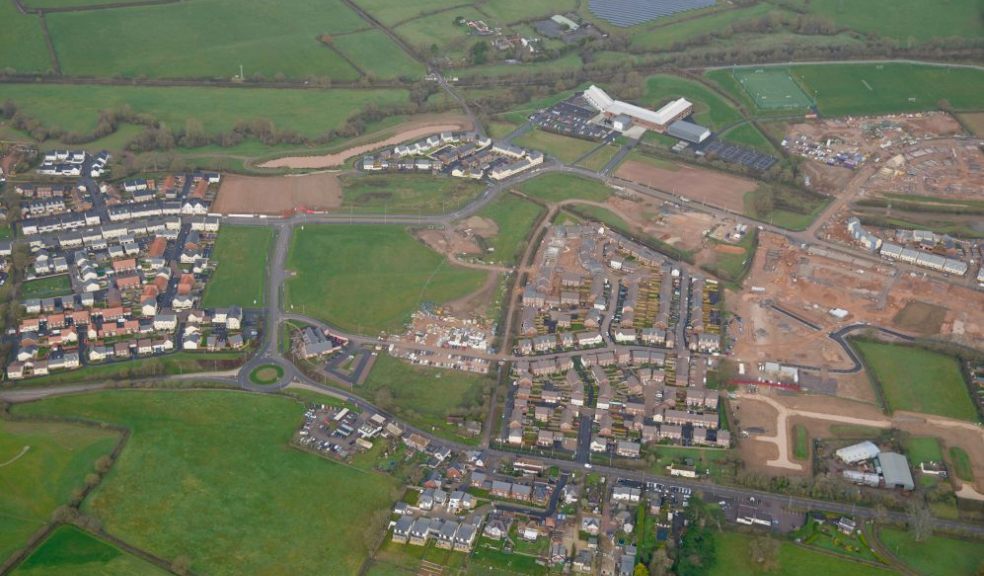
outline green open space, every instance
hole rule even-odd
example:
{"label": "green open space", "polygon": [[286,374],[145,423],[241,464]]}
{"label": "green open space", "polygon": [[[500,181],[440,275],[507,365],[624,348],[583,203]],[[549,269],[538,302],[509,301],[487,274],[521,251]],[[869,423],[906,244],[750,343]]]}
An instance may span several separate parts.
{"label": "green open space", "polygon": [[502,24],[530,20],[539,17],[548,17],[554,14],[562,14],[576,9],[580,3],[575,0],[486,0],[480,4],[482,11],[490,16],[495,24]]}
{"label": "green open space", "polygon": [[[575,72],[581,69],[585,64],[576,52],[570,52],[565,55],[553,60],[544,60],[525,63],[518,62],[508,63],[495,63],[468,67],[454,70],[453,73],[463,78],[485,78],[521,74],[554,73],[565,71]],[[562,97],[557,100],[565,99]]]}
{"label": "green open space", "polygon": [[25,422],[0,420],[0,562],[27,543],[28,538],[47,523],[55,509],[69,502],[75,490],[83,488],[86,475],[93,471],[96,460],[111,453],[120,437],[115,431],[73,424],[49,422]]}
{"label": "green open space", "polygon": [[358,72],[341,57],[319,41],[318,37],[366,28],[367,24],[340,0],[286,0],[272,4],[261,0],[198,0],[171,4],[77,12],[54,13],[47,16],[48,27],[64,73],[74,75],[173,78],[232,78],[238,75],[242,64],[246,76],[303,78],[313,76],[352,81],[359,77]]}
{"label": "green open space", "polygon": [[408,94],[405,90],[285,90],[262,88],[174,87],[2,84],[0,88],[0,101],[12,100],[22,111],[40,121],[44,126],[81,134],[91,133],[98,126],[100,111],[127,109],[146,115],[176,129],[184,129],[189,119],[198,120],[207,134],[228,133],[238,122],[262,119],[271,121],[277,130],[289,130],[307,137],[315,137],[342,126],[345,121],[371,103],[380,106],[400,104],[407,102]]}
{"label": "green open space", "polygon": [[478,196],[485,187],[482,183],[471,180],[446,176],[436,176],[420,174],[401,174],[391,175],[362,174],[360,175],[346,175],[341,178],[342,190],[342,210],[362,213],[417,214],[439,214],[452,212],[467,204]]}
{"label": "green open space", "polygon": [[698,474],[708,476],[716,482],[732,475],[729,463],[734,454],[730,449],[681,447],[665,445],[657,445],[645,450],[656,454],[656,459],[652,467],[653,472],[662,475],[668,474],[667,467],[673,464],[680,466],[688,464],[695,466]]}
{"label": "green open space", "polygon": [[472,43],[485,41],[479,38],[471,36],[471,29],[465,24],[455,24],[455,18],[460,17],[469,20],[489,20],[471,6],[467,6],[417,18],[403,23],[392,30],[397,34],[417,52],[429,56],[438,55],[460,61],[465,55]]}
{"label": "green open space", "polygon": [[977,422],[978,416],[957,362],[954,357],[915,346],[887,343],[863,339],[853,339],[852,343],[862,356],[870,377],[881,390],[889,411],[902,410],[932,414]]}
{"label": "green open space", "polygon": [[578,199],[597,202],[603,202],[613,194],[608,187],[597,181],[573,175],[560,173],[548,173],[529,180],[518,186],[519,190],[530,197],[535,198],[547,203],[556,203],[571,199]]}
{"label": "green open space", "polygon": [[21,73],[43,73],[52,70],[52,65],[42,31],[41,25],[37,16],[20,13],[13,2],[0,2],[0,21],[3,30],[0,34],[0,70],[11,71]]}
{"label": "green open space", "polygon": [[24,282],[21,286],[20,295],[22,299],[38,299],[64,295],[72,293],[70,276],[66,274],[51,276],[37,279]]}
{"label": "green open space", "polygon": [[246,351],[238,352],[186,352],[182,351],[163,355],[101,364],[89,364],[78,369],[57,372],[44,376],[34,377],[23,381],[20,385],[32,386],[62,384],[101,380],[127,380],[160,376],[187,374],[198,372],[227,370],[239,366],[245,361]]}
{"label": "green open space", "polygon": [[248,307],[264,306],[265,285],[268,271],[267,264],[274,235],[273,227],[266,226],[223,226],[220,231],[214,247],[213,259],[218,265],[208,281],[203,299],[203,305],[208,308],[233,306]]}
{"label": "green open space", "polygon": [[567,209],[573,211],[576,216],[594,220],[615,229],[632,232],[636,228],[632,226],[621,217],[610,210],[598,206],[590,205],[582,205],[575,204],[567,206]]}
{"label": "green open space", "polygon": [[945,574],[949,576],[975,576],[984,561],[984,541],[964,540],[950,537],[932,536],[921,542],[916,542],[910,532],[894,528],[883,528],[878,531],[878,537],[885,547],[911,568],[925,575]]}
{"label": "green open space", "polygon": [[810,450],[809,443],[810,438],[807,430],[805,426],[798,424],[793,426],[794,444],[793,454],[795,458],[799,460],[805,460],[809,459]]}
{"label": "green open space", "polygon": [[598,146],[598,143],[552,133],[534,128],[514,140],[515,144],[522,147],[541,151],[548,155],[556,157],[566,164],[571,164]]}
{"label": "green open space", "polygon": [[932,437],[907,437],[903,444],[905,452],[915,467],[918,467],[919,463],[926,462],[942,462],[943,456],[939,439]]}
{"label": "green open space", "polygon": [[269,385],[277,382],[284,376],[284,369],[275,364],[265,364],[257,367],[249,373],[250,382],[261,385]]}
{"label": "green open space", "polygon": [[[778,559],[778,569],[774,572],[786,576],[888,576],[895,574],[892,570],[854,561],[850,559],[835,556],[787,541],[782,541],[779,546]],[[762,574],[761,568],[750,558],[749,547],[754,536],[742,533],[730,532],[720,532],[716,538],[716,562],[707,572],[708,576],[750,576]]]}
{"label": "green open space", "polygon": [[368,74],[380,79],[411,78],[420,78],[425,73],[422,65],[414,60],[391,39],[379,30],[369,30],[343,35],[333,38],[332,45]]}
{"label": "green open space", "polygon": [[481,421],[485,414],[485,397],[493,382],[492,378],[482,375],[415,365],[382,353],[377,358],[365,383],[354,388],[355,392],[365,396],[381,408],[392,411],[412,424],[443,436],[462,440],[457,424],[448,424],[447,416],[459,416]]}
{"label": "green open space", "polygon": [[600,171],[617,155],[620,150],[620,146],[614,144],[610,144],[602,147],[583,160],[578,163],[578,165],[593,171]]}
{"label": "green open space", "polygon": [[777,155],[777,151],[771,143],[753,123],[745,123],[727,131],[720,137],[725,141],[749,147],[768,154]]}
{"label": "green open space", "polygon": [[[449,7],[447,0],[416,0],[412,2],[406,2],[402,0],[355,0],[354,3],[384,24],[389,26],[427,14],[443,10]],[[454,18],[454,14],[448,12],[449,21]]]}
{"label": "green open space", "polygon": [[863,2],[847,3],[840,0],[799,0],[793,5],[830,20],[836,25],[850,28],[863,33],[871,33],[898,40],[907,45],[939,38],[961,37],[968,38],[979,38],[981,34],[981,6],[979,0],[946,0],[937,4],[916,0],[867,0]]}
{"label": "green open space", "polygon": [[737,22],[754,20],[762,17],[777,8],[769,3],[763,2],[734,9],[709,12],[697,18],[692,18],[693,13],[688,13],[680,17],[680,21],[663,21],[668,19],[659,19],[652,25],[643,25],[631,28],[630,37],[632,47],[652,51],[659,51],[673,48],[676,44],[689,41],[699,37],[719,32],[726,27]]}
{"label": "green open space", "polygon": [[126,390],[53,398],[15,408],[16,414],[74,417],[123,425],[131,429],[131,437],[109,475],[83,505],[83,511],[100,518],[107,531],[137,547],[167,559],[187,555],[196,574],[278,574],[288,565],[294,573],[357,573],[368,554],[365,532],[373,517],[388,510],[396,483],[391,477],[332,462],[287,446],[302,419],[303,404],[285,397],[229,391],[134,391]]}
{"label": "green open space", "polygon": [[741,114],[732,104],[706,86],[696,81],[681,77],[667,74],[658,74],[646,78],[645,92],[641,104],[655,109],[672,99],[683,97],[694,103],[693,119],[698,123],[706,126],[714,130],[719,130],[742,119]]}
{"label": "green open space", "polygon": [[400,331],[412,312],[425,302],[444,303],[474,292],[484,284],[487,275],[481,271],[454,267],[443,257],[429,249],[400,227],[373,225],[312,225],[294,231],[286,266],[296,274],[287,280],[285,288],[285,304],[291,309],[336,325],[343,330],[373,334],[383,331]]}
{"label": "green open space", "polygon": [[732,71],[733,76],[757,108],[765,110],[786,109],[803,109],[809,107],[812,103],[810,95],[806,94],[793,78],[788,69],[775,67],[764,67],[762,68],[737,68]]}
{"label": "green open space", "polygon": [[481,210],[477,215],[492,220],[498,227],[498,233],[489,238],[482,238],[480,244],[492,249],[491,253],[486,251],[480,256],[484,261],[513,265],[522,255],[527,245],[527,240],[534,226],[544,212],[541,206],[512,194],[506,194]]}
{"label": "green open space", "polygon": [[949,449],[948,453],[951,462],[953,466],[954,472],[959,479],[968,482],[972,482],[974,478],[973,470],[969,454],[962,448],[955,446]]}
{"label": "green open space", "polygon": [[169,573],[98,538],[71,525],[62,525],[55,529],[11,574],[17,576],[162,576]]}

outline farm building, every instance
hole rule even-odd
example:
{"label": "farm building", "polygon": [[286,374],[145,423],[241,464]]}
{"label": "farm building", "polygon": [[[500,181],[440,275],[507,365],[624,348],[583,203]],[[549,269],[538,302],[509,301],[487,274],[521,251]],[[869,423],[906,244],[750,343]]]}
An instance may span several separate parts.
{"label": "farm building", "polygon": [[907,458],[903,455],[892,452],[883,452],[878,455],[878,460],[886,488],[900,488],[910,491],[914,489],[914,483],[908,463]]}
{"label": "farm building", "polygon": [[839,449],[835,452],[836,457],[846,463],[851,464],[873,459],[879,455],[879,447],[870,441],[865,441],[860,443],[849,446]]}

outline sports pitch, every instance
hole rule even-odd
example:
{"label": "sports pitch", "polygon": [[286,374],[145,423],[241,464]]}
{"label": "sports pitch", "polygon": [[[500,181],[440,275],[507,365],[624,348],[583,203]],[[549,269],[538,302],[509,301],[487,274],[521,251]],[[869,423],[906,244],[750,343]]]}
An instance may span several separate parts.
{"label": "sports pitch", "polygon": [[809,107],[814,103],[794,80],[787,70],[783,69],[757,68],[759,69],[739,69],[732,72],[734,77],[758,108],[766,110],[789,109],[800,109]]}

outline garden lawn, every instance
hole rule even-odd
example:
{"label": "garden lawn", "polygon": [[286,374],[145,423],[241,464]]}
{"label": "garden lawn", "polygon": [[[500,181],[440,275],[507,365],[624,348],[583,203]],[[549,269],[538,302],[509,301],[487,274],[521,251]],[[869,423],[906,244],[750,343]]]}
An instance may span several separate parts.
{"label": "garden lawn", "polygon": [[742,117],[738,110],[730,103],[721,96],[699,82],[668,74],[657,74],[646,79],[645,93],[642,99],[641,105],[655,109],[673,99],[684,97],[694,103],[694,121],[715,131],[740,121]]}
{"label": "garden lawn", "polygon": [[908,437],[903,445],[906,454],[915,467],[918,468],[918,464],[924,462],[941,462],[943,459],[942,451],[939,440],[934,437]]}
{"label": "garden lawn", "polygon": [[494,221],[498,227],[498,232],[494,237],[484,239],[485,243],[495,250],[491,253],[484,253],[480,256],[483,260],[511,265],[515,263],[517,258],[521,257],[527,245],[527,240],[533,227],[544,212],[543,208],[534,203],[511,194],[506,194],[480,211],[477,215]]}
{"label": "garden lawn", "polygon": [[486,279],[485,272],[454,267],[441,256],[429,249],[400,227],[373,225],[311,225],[294,231],[286,267],[297,274],[286,281],[285,304],[293,310],[336,325],[343,330],[361,333],[375,334],[381,331],[398,332],[411,315],[424,302],[444,303],[469,294],[480,288]]}
{"label": "garden lawn", "polygon": [[968,453],[962,448],[954,446],[950,448],[948,452],[954,468],[954,472],[958,478],[969,483],[974,480],[973,468]]}
{"label": "garden lawn", "polygon": [[71,294],[72,290],[70,277],[66,274],[51,276],[24,282],[21,287],[20,293],[21,299],[38,299]]}
{"label": "garden lawn", "polygon": [[41,24],[37,16],[20,13],[13,2],[0,2],[0,62],[0,70],[9,68],[17,72],[46,72],[52,69],[51,62],[42,31]]}
{"label": "garden lawn", "polygon": [[856,339],[853,344],[861,354],[870,376],[882,390],[889,411],[902,410],[932,414],[976,422],[978,418],[956,359],[946,355],[917,347],[884,343],[875,341]]}
{"label": "garden lawn", "polygon": [[383,79],[408,78],[420,78],[424,72],[423,66],[415,61],[392,40],[382,32],[377,29],[339,36],[333,39],[333,46],[356,64],[359,68],[377,78]]}
{"label": "garden lawn", "polygon": [[55,398],[16,407],[15,413],[77,417],[126,425],[133,433],[110,474],[85,503],[82,510],[101,519],[107,531],[133,545],[167,559],[188,555],[193,572],[213,575],[303,573],[357,573],[368,554],[364,528],[375,514],[388,510],[396,483],[392,478],[346,466],[288,447],[288,443],[302,419],[303,404],[283,397],[227,391],[141,391],[124,390]]}
{"label": "garden lawn", "polygon": [[515,145],[541,151],[548,155],[556,157],[566,164],[571,164],[592,150],[598,147],[599,143],[551,133],[534,128],[514,140]]}
{"label": "garden lawn", "polygon": [[229,79],[239,74],[242,64],[246,76],[303,78],[313,76],[349,81],[358,79],[359,73],[341,57],[317,40],[321,34],[336,34],[367,28],[367,24],[340,0],[284,0],[274,3],[257,0],[196,0],[195,2],[77,12],[51,13],[45,18],[64,73],[73,75],[178,78],[212,77]]}
{"label": "garden lawn", "polygon": [[273,227],[263,226],[256,227],[246,226],[222,226],[215,244],[213,258],[217,266],[207,284],[202,304],[208,308],[233,306],[248,307],[264,306],[265,285],[268,271],[266,266],[274,236]]}
{"label": "garden lawn", "polygon": [[556,173],[551,173],[536,177],[523,183],[518,187],[520,191],[529,196],[547,203],[555,203],[570,199],[579,199],[598,202],[603,202],[611,196],[611,190],[606,186],[596,181],[572,175]]}
{"label": "garden lawn", "polygon": [[352,211],[357,213],[422,214],[440,214],[454,211],[467,204],[479,195],[484,188],[483,184],[475,181],[445,176],[441,177],[421,174],[395,175],[362,175],[342,176],[342,211]]}
{"label": "garden lawn", "polygon": [[[779,568],[775,573],[785,576],[892,576],[894,572],[886,568],[880,568],[846,559],[841,559],[819,551],[814,551],[787,541],[781,541],[778,558]],[[717,549],[716,557],[717,561],[707,573],[708,576],[753,576],[763,573],[750,559],[748,550],[753,536],[732,532],[721,532],[716,535]]]}
{"label": "garden lawn", "polygon": [[927,575],[936,574],[952,576],[974,576],[984,560],[984,542],[936,536],[932,536],[920,543],[916,543],[909,532],[893,528],[883,528],[878,531],[878,537],[888,550],[913,569]]}
{"label": "garden lawn", "polygon": [[481,420],[484,413],[484,393],[494,383],[488,376],[414,365],[382,353],[377,358],[365,383],[353,389],[387,410],[391,410],[417,427],[459,440],[457,425],[445,422],[448,415],[469,415],[473,419]]}
{"label": "garden lawn", "polygon": [[94,470],[94,462],[102,456],[110,454],[119,440],[117,432],[70,424],[43,422],[16,422],[0,419],[0,562],[27,543],[28,538],[47,523],[56,507],[68,503],[74,490],[84,487],[84,477]]}
{"label": "garden lawn", "polygon": [[382,106],[405,103],[409,96],[405,90],[297,90],[226,88],[63,85],[2,84],[0,88],[0,102],[10,99],[25,113],[39,120],[44,126],[84,134],[92,132],[98,124],[100,111],[127,107],[138,113],[146,114],[173,128],[184,129],[188,119],[199,120],[208,134],[230,132],[239,121],[262,119],[270,120],[278,130],[290,130],[307,137],[314,137],[343,125],[345,121],[370,103]]}
{"label": "garden lawn", "polygon": [[63,525],[54,530],[11,574],[15,576],[162,576],[170,573],[137,557],[131,555],[71,525]]}

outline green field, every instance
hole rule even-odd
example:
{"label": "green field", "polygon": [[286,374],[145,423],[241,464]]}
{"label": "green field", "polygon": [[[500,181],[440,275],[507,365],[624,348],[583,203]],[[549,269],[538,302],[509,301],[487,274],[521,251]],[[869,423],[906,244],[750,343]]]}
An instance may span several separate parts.
{"label": "green field", "polygon": [[7,70],[17,72],[46,72],[52,69],[51,62],[38,17],[33,15],[24,15],[20,14],[13,2],[0,2],[0,20],[3,24],[3,32],[0,36],[0,70]]}
{"label": "green field", "polygon": [[793,427],[794,441],[794,458],[801,460],[805,460],[809,459],[810,450],[809,443],[810,439],[806,427],[802,425],[796,425]]}
{"label": "green field", "polygon": [[477,215],[494,221],[498,227],[498,231],[495,236],[483,239],[486,245],[494,250],[490,253],[484,253],[479,257],[486,261],[511,265],[515,264],[516,260],[522,256],[527,244],[526,240],[531,230],[543,212],[542,208],[534,203],[511,194],[506,194],[481,210]]}
{"label": "green field", "polygon": [[776,150],[769,140],[751,123],[746,123],[729,130],[721,136],[722,140],[736,144],[743,145],[760,151],[767,154],[778,155]]}
{"label": "green field", "polygon": [[21,287],[20,293],[21,299],[38,299],[71,294],[72,290],[70,277],[66,274],[51,276],[24,282]]}
{"label": "green field", "polygon": [[743,249],[743,253],[714,252],[714,258],[712,263],[704,266],[704,269],[733,285],[739,286],[751,268],[751,264],[757,247],[757,230],[752,229],[739,243],[735,244],[720,242],[724,246],[737,246]]}
{"label": "green field", "polygon": [[[412,2],[405,2],[401,0],[355,0],[356,4],[384,24],[389,26],[415,18],[425,13],[429,13],[445,9],[449,7],[447,0],[416,0]],[[456,13],[448,13],[448,20],[451,21]]]}
{"label": "green field", "polygon": [[346,175],[341,178],[343,196],[341,210],[359,213],[380,213],[417,215],[439,214],[452,212],[474,200],[484,190],[484,185],[478,182],[460,178],[415,174],[380,175],[370,174]]}
{"label": "green field", "polygon": [[[25,112],[49,127],[82,134],[91,133],[99,123],[99,111],[128,107],[135,112],[146,114],[176,129],[184,129],[188,118],[200,121],[207,134],[230,132],[238,121],[269,119],[277,129],[294,131],[304,136],[314,137],[341,126],[369,102],[381,106],[406,103],[408,95],[404,90],[298,90],[166,87],[2,84],[0,88],[0,101],[12,100]],[[72,106],[65,106],[65,102],[72,102]]]}
{"label": "green field", "polygon": [[878,531],[878,538],[888,549],[907,565],[925,575],[945,574],[949,576],[975,576],[984,561],[984,542],[934,536],[917,544],[909,532],[893,528],[883,528]]}
{"label": "green field", "polygon": [[327,77],[337,80],[356,80],[360,75],[345,60],[318,41],[319,35],[341,33],[366,28],[367,24],[339,0],[286,0],[272,4],[261,0],[197,0],[189,3],[52,14],[47,16],[48,27],[64,73],[72,75],[177,78],[231,78],[239,74],[241,64],[246,76],[303,78],[308,76]]}
{"label": "green field", "polygon": [[520,191],[529,196],[547,203],[555,203],[570,199],[578,199],[597,202],[603,202],[612,195],[611,189],[597,181],[566,174],[552,173],[539,176],[523,183],[518,187]]}
{"label": "green field", "polygon": [[839,26],[843,26],[865,33],[872,33],[902,41],[905,45],[931,40],[937,37],[943,38],[952,37],[979,38],[981,34],[981,5],[979,0],[946,0],[940,4],[918,0],[866,0],[862,2],[845,3],[840,0],[800,0],[801,4],[812,13],[827,18]]}
{"label": "green field", "polygon": [[746,193],[743,199],[744,213],[750,217],[792,230],[805,230],[820,214],[830,201],[829,198],[807,190],[762,182],[756,190]]}
{"label": "green field", "polygon": [[307,226],[294,232],[286,267],[297,274],[287,280],[285,288],[285,305],[291,309],[336,325],[341,329],[360,333],[373,334],[383,331],[400,331],[412,312],[425,302],[443,303],[472,293],[481,287],[487,276],[484,272],[453,267],[440,255],[430,250],[400,227],[349,225]]}
{"label": "green field", "polygon": [[779,68],[740,68],[733,70],[732,75],[748,96],[758,108],[766,110],[785,109],[803,109],[809,107],[813,102],[794,80],[787,69]]}
{"label": "green field", "polygon": [[690,460],[697,470],[700,475],[708,474],[714,481],[719,481],[725,476],[731,474],[725,463],[733,454],[731,450],[712,448],[699,448],[667,446],[659,445],[646,449],[656,453],[657,459],[651,470],[655,473],[663,475],[667,474],[667,467],[674,463],[680,465],[686,460]]}
{"label": "green field", "polygon": [[677,76],[666,74],[659,74],[646,78],[646,89],[641,104],[645,106],[655,108],[664,104],[671,99],[683,97],[694,103],[694,110],[693,117],[696,122],[714,130],[719,130],[741,120],[741,115],[733,105],[709,88],[698,82]]}
{"label": "green field", "polygon": [[414,60],[395,43],[380,30],[370,30],[339,36],[334,39],[332,45],[351,60],[361,69],[367,73],[379,79],[412,78],[419,78],[424,75],[424,67]]}
{"label": "green field", "polygon": [[133,545],[166,559],[187,555],[194,572],[204,574],[280,574],[288,566],[293,573],[357,573],[367,554],[364,529],[376,512],[389,509],[395,484],[393,478],[342,465],[286,446],[301,420],[304,405],[283,397],[226,391],[114,391],[55,398],[15,408],[21,414],[71,416],[126,425],[133,433],[111,473],[85,503],[82,510],[101,519],[107,531]]}
{"label": "green field", "polygon": [[54,510],[69,501],[74,490],[83,488],[85,476],[94,470],[94,464],[100,457],[111,453],[120,437],[114,431],[60,423],[14,422],[0,419],[0,563],[25,544],[30,536],[48,522]]}
{"label": "green field", "polygon": [[238,366],[245,361],[246,351],[238,352],[189,352],[182,351],[162,355],[136,359],[123,362],[114,362],[102,364],[93,363],[74,370],[62,371],[43,376],[31,378],[23,381],[23,385],[32,386],[75,383],[84,381],[105,380],[128,380],[156,376],[186,374],[196,372],[217,371]]}
{"label": "green field", "polygon": [[[846,558],[842,559],[819,551],[815,551],[783,540],[779,547],[778,562],[779,568],[775,573],[785,576],[889,576],[895,573],[891,570],[860,563]],[[748,549],[752,536],[733,532],[722,532],[717,534],[717,560],[714,566],[707,572],[708,576],[751,576],[764,573],[750,559]]]}
{"label": "green field", "polygon": [[942,451],[939,440],[934,437],[909,437],[903,444],[906,454],[915,467],[918,467],[919,463],[926,462],[942,462],[943,458]]}
{"label": "green field", "polygon": [[577,164],[592,171],[600,171],[617,155],[620,150],[619,146],[614,144],[610,144],[601,148]]}
{"label": "green field", "polygon": [[574,210],[579,217],[584,216],[613,228],[631,232],[635,231],[633,227],[621,217],[610,210],[596,206],[590,205],[579,205],[575,204],[568,208]]}
{"label": "green field", "polygon": [[130,555],[90,534],[70,525],[62,525],[53,531],[11,574],[17,576],[161,576],[169,573],[134,556]]}
{"label": "green field", "polygon": [[968,453],[962,448],[954,446],[949,449],[948,453],[954,469],[956,476],[963,481],[970,482],[974,480],[973,468]]}
{"label": "green field", "polygon": [[392,411],[415,426],[461,441],[457,425],[445,422],[448,415],[467,416],[471,419],[480,421],[485,418],[484,395],[494,381],[482,375],[414,365],[386,354],[379,354],[364,384],[353,390],[365,396],[382,408]]}
{"label": "green field", "polygon": [[534,19],[538,17],[548,17],[554,14],[562,14],[576,9],[579,3],[574,0],[487,0],[481,3],[481,10],[489,15],[495,24],[503,24]]}
{"label": "green field", "polygon": [[514,140],[515,145],[541,151],[548,155],[556,157],[566,164],[571,164],[592,150],[598,147],[599,143],[551,133],[534,128]]}
{"label": "green field", "polygon": [[471,29],[465,25],[456,25],[453,20],[458,16],[471,20],[488,19],[472,7],[461,7],[456,9],[418,18],[404,23],[394,28],[394,32],[419,53],[426,55],[434,55],[433,45],[438,47],[437,54],[452,58],[456,61],[464,57],[471,44],[480,40],[471,37],[469,33]]}
{"label": "green field", "polygon": [[914,346],[899,345],[859,339],[852,343],[861,354],[870,377],[881,389],[889,411],[902,410],[939,415],[964,420],[977,421],[978,417],[957,362],[953,357]]}
{"label": "green field", "polygon": [[676,43],[689,41],[697,37],[715,33],[736,22],[751,21],[760,18],[777,9],[774,5],[767,3],[758,3],[750,6],[714,12],[698,18],[688,18],[682,21],[663,24],[662,19],[657,20],[654,25],[645,25],[634,27],[630,37],[632,46],[636,48],[654,51],[660,51],[673,48]]}
{"label": "green field", "polygon": [[223,226],[220,231],[214,247],[213,259],[218,265],[208,281],[203,299],[203,306],[210,308],[236,305],[242,307],[257,307],[265,304],[265,285],[268,272],[266,266],[274,236],[272,226]]}

